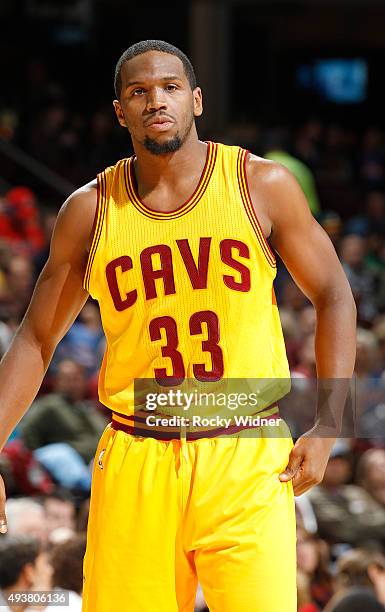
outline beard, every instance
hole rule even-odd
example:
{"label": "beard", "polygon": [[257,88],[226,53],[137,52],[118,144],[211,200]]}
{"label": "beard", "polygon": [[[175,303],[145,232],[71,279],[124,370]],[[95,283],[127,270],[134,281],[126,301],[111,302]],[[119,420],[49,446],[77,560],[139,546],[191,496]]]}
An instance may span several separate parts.
{"label": "beard", "polygon": [[160,143],[156,140],[146,136],[143,143],[144,147],[152,154],[158,156],[173,153],[179,150],[185,142],[190,133],[192,127],[194,122],[194,118],[192,115],[190,122],[183,135],[181,137],[178,132],[175,136],[164,142]]}
{"label": "beard", "polygon": [[155,140],[146,136],[143,144],[146,149],[152,154],[157,156],[162,155],[173,153],[179,150],[183,144],[183,141],[178,133],[174,137],[167,141],[162,143],[159,143]]}

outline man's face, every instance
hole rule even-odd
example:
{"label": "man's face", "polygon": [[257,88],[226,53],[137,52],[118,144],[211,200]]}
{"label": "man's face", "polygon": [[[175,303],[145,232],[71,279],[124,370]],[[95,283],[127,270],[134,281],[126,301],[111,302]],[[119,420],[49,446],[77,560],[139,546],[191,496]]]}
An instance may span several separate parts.
{"label": "man's face", "polygon": [[341,257],[344,262],[349,265],[353,267],[357,266],[361,264],[365,255],[366,245],[366,241],[361,237],[357,235],[347,235],[343,240],[341,246]]}
{"label": "man's face", "polygon": [[48,498],[44,504],[46,515],[46,524],[49,534],[56,529],[64,527],[74,531],[75,527],[75,509],[71,501],[63,501],[53,498]]}
{"label": "man's face", "polygon": [[48,536],[47,527],[45,523],[45,517],[43,508],[37,507],[36,508],[24,513],[19,516],[10,530],[11,535],[27,535],[35,538],[44,544],[47,542]]}
{"label": "man's face", "polygon": [[86,381],[83,369],[80,365],[69,360],[65,360],[59,363],[54,388],[56,392],[64,395],[74,401],[83,400],[86,392]]}
{"label": "man's face", "polygon": [[128,61],[122,66],[121,73],[122,86],[120,100],[114,100],[114,106],[120,125],[128,128],[134,144],[139,143],[152,153],[158,155],[174,152],[181,147],[189,135],[194,122],[194,117],[202,115],[202,101],[201,92],[199,87],[192,91],[181,61],[178,57],[167,53],[153,51],[149,51]]}

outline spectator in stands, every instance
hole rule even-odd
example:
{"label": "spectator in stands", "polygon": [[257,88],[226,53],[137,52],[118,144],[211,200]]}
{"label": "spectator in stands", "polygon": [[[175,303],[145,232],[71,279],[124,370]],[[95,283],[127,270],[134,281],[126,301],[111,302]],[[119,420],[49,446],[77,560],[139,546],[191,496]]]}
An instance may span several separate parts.
{"label": "spectator in stands", "polygon": [[90,503],[90,498],[88,497],[81,503],[78,509],[76,531],[80,533],[87,531],[88,519],[89,515]]}
{"label": "spectator in stands", "polygon": [[283,288],[282,296],[282,300],[279,306],[286,309],[287,311],[292,313],[297,316],[309,302],[307,299],[295,283],[288,276]]}
{"label": "spectator in stands", "polygon": [[43,245],[43,233],[40,224],[39,216],[36,197],[28,187],[19,186],[13,188],[6,193],[3,202],[3,207],[5,207],[5,213],[0,216],[0,238],[17,247],[27,254],[39,250]]}
{"label": "spectator in stands", "polygon": [[374,333],[377,339],[378,343],[378,348],[379,352],[377,358],[378,356],[378,361],[379,369],[383,372],[385,369],[385,315],[380,316],[373,329],[373,333]]}
{"label": "spectator in stands", "polygon": [[335,248],[337,250],[338,245],[341,237],[342,229],[342,221],[340,215],[334,211],[327,211],[321,215],[319,221],[323,228],[327,233]]}
{"label": "spectator in stands", "polygon": [[385,508],[385,449],[375,448],[368,450],[361,456],[357,465],[357,474],[356,476],[357,484],[364,488],[373,498]]}
{"label": "spectator in stands", "polygon": [[365,257],[367,250],[367,241],[361,236],[352,234],[344,237],[341,242],[340,249],[340,256],[342,264],[350,284],[355,299],[357,304],[359,321],[367,324],[371,322],[377,314],[376,291],[377,277],[365,262]]}
{"label": "spectator in stands", "polygon": [[379,280],[378,287],[379,294],[377,296],[377,302],[380,311],[383,311],[383,306],[385,302],[384,294],[385,290],[382,284],[385,280],[385,237],[378,232],[374,232],[368,236],[368,249],[365,261],[366,264],[373,272]]}
{"label": "spectator in stands", "polygon": [[320,155],[320,147],[323,130],[322,122],[315,118],[311,118],[302,125],[298,130],[295,138],[294,147],[294,152],[296,156],[313,170],[318,167]]}
{"label": "spectator in stands", "polygon": [[66,171],[65,157],[62,144],[62,137],[65,130],[70,121],[70,111],[61,102],[57,102],[43,108],[36,115],[29,134],[30,138],[28,145],[29,150],[34,157],[46,164],[52,169],[62,173]]}
{"label": "spectator in stands", "polygon": [[380,612],[385,610],[385,558],[381,552],[357,549],[346,552],[337,562],[336,585],[336,593],[325,609],[325,612]]}
{"label": "spectator in stands", "polygon": [[319,162],[317,172],[317,177],[320,183],[324,185],[342,188],[347,188],[353,179],[353,166],[350,151],[352,144],[351,134],[339,125],[335,124],[331,124],[324,130],[324,137],[322,145],[322,156]]}
{"label": "spectator in stands", "polygon": [[345,225],[345,233],[358,235],[364,237],[364,238],[377,233],[381,236],[385,236],[385,194],[379,190],[370,191],[366,196],[365,203],[365,210],[363,214],[348,219]]}
{"label": "spectator in stands", "polygon": [[310,586],[310,579],[308,575],[297,567],[297,608],[298,612],[319,612],[320,609],[313,600],[312,598]]}
{"label": "spectator in stands", "polygon": [[81,311],[77,320],[57,347],[53,361],[52,367],[55,368],[55,364],[65,359],[72,359],[85,368],[87,376],[90,377],[98,373],[103,355],[105,343],[104,334],[102,329],[99,311],[95,303],[88,301]]}
{"label": "spectator in stands", "polygon": [[301,527],[297,527],[297,569],[308,577],[308,586],[311,602],[322,609],[329,600],[333,593],[332,584],[332,580],[328,568],[330,557],[329,549],[326,543],[319,538],[315,534],[311,534]]}
{"label": "spectator in stands", "polygon": [[354,395],[354,413],[356,444],[356,448],[362,452],[373,446],[383,447],[385,443],[385,412],[384,407],[385,397],[382,376],[385,367],[380,357],[379,343],[375,334],[371,331],[358,328],[357,333],[357,348],[355,370]]}
{"label": "spectator in stands", "polygon": [[379,344],[376,336],[372,331],[360,328],[357,328],[357,349],[355,369],[355,373],[357,377],[362,379],[379,376],[381,373],[381,365],[379,361]]}
{"label": "spectator in stands", "polygon": [[315,338],[313,334],[310,334],[303,338],[302,342],[298,351],[298,362],[296,366],[292,369],[292,375],[296,377],[302,377],[312,379],[316,378],[316,369],[315,346]]}
{"label": "spectator in stands", "polygon": [[[7,287],[7,281],[6,277],[10,262],[12,258],[12,254],[11,249],[4,241],[5,240],[0,239],[0,305],[4,297]],[[0,215],[5,214],[2,208],[2,199],[0,196]],[[0,309],[1,318],[3,318],[1,310]]]}
{"label": "spectator in stands", "polygon": [[16,495],[20,496],[43,495],[51,492],[53,488],[52,480],[44,468],[39,463],[34,456],[32,451],[26,448],[22,440],[18,436],[18,429],[16,429],[11,440],[9,440],[2,452],[1,456],[8,460],[8,466],[12,479],[12,488],[8,492],[8,496]]}
{"label": "spectator in stands", "polygon": [[282,128],[278,128],[269,134],[267,146],[267,151],[264,155],[264,157],[280,163],[284,166],[294,175],[302,189],[307,200],[312,214],[317,215],[320,211],[320,205],[315,182],[312,172],[304,163],[289,153],[290,145],[290,136],[287,130]]}
{"label": "spectator in stands", "polygon": [[87,382],[83,368],[76,361],[66,360],[59,363],[55,380],[53,393],[37,399],[21,423],[21,434],[27,447],[34,450],[56,442],[65,442],[80,454],[85,463],[89,463],[94,455],[99,438],[106,424],[105,420],[85,398]]}
{"label": "spectator in stands", "polygon": [[45,520],[45,513],[41,504],[30,498],[11,498],[6,501],[6,510],[8,521],[8,530],[9,536],[30,536],[35,538],[44,544],[47,542],[48,537],[47,526]]}
{"label": "spectator in stands", "polygon": [[363,488],[353,484],[346,484],[351,480],[352,470],[352,458],[350,448],[346,440],[338,440],[331,452],[330,458],[324,476],[323,481],[308,493],[317,519],[320,537],[325,539],[330,543],[342,542],[355,546],[365,544],[375,540],[385,543],[385,508],[372,498]]}
{"label": "spectator in stands", "polygon": [[316,313],[314,307],[310,304],[305,306],[302,310],[299,315],[299,330],[302,337],[306,337],[315,333],[316,323]]}
{"label": "spectator in stands", "polygon": [[[25,256],[17,255],[9,258],[5,276],[5,286],[0,296],[0,308],[4,309],[7,314],[8,324],[11,328],[19,323],[24,315],[25,311],[30,300],[33,288],[33,270],[31,262],[29,258]],[[11,326],[9,320],[12,320]]]}
{"label": "spectator in stands", "polygon": [[124,157],[128,156],[132,151],[127,151],[127,146],[126,142],[123,143],[120,131],[117,129],[114,115],[111,107],[97,109],[90,117],[90,122],[86,129],[84,145],[82,151],[82,161],[88,174],[89,180],[102,170],[106,165],[115,164],[118,159],[120,159],[120,154],[124,151]]}
{"label": "spectator in stands", "polygon": [[359,174],[364,184],[367,189],[377,189],[383,187],[385,180],[385,151],[384,132],[380,129],[376,127],[371,127],[365,132],[362,144],[362,152],[360,162]]}
{"label": "spectator in stands", "polygon": [[58,529],[64,529],[69,533],[75,532],[76,522],[76,509],[72,495],[64,489],[55,489],[54,491],[43,498],[43,505],[45,513],[45,520],[49,538],[53,532]]}
{"label": "spectator in stands", "polygon": [[298,352],[300,345],[300,332],[298,319],[291,310],[282,307],[280,310],[280,318],[285,341],[286,351],[289,363],[291,369],[298,363]]}
{"label": "spectator in stands", "polygon": [[385,192],[380,190],[376,190],[368,193],[366,197],[365,208],[365,213],[367,225],[367,235],[378,233],[384,237],[385,235]]}
{"label": "spectator in stands", "polygon": [[30,537],[8,537],[0,541],[0,609],[18,612],[29,609],[30,604],[25,604],[9,601],[8,598],[16,591],[46,590],[50,588],[51,576],[52,570],[47,557],[47,553],[43,551],[39,542]]}
{"label": "spectator in stands", "polygon": [[[83,588],[83,562],[86,546],[86,534],[80,534],[68,540],[55,546],[51,553],[51,562],[53,570],[52,583],[52,588],[65,590],[69,596],[69,604],[71,612],[81,611],[82,607],[82,601],[81,597]],[[59,606],[59,609],[68,610],[68,608]]]}
{"label": "spectator in stands", "polygon": [[50,243],[53,231],[57,216],[57,210],[45,209],[42,213],[42,218],[43,232],[44,236],[43,243],[41,247],[36,254],[34,258],[34,270],[35,282],[48,258],[50,247]]}
{"label": "spectator in stands", "polygon": [[3,479],[8,497],[10,497],[15,494],[16,490],[14,477],[12,471],[12,466],[10,461],[3,451],[0,455],[0,473]]}

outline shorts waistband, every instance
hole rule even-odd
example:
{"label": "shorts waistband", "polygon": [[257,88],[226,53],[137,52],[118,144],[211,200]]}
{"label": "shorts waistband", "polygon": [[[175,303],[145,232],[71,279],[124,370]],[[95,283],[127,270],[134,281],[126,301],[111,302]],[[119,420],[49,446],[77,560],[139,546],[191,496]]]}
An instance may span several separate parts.
{"label": "shorts waistband", "polygon": [[[190,431],[185,427],[170,427],[169,431],[164,428],[160,430],[153,427],[145,428],[145,420],[141,417],[137,415],[128,416],[113,412],[111,426],[114,430],[123,431],[128,434],[140,437],[150,437],[162,441],[170,441],[176,439],[184,438],[188,441],[192,441],[204,438],[212,438],[225,435],[230,436],[245,430],[252,429],[257,429],[262,426],[253,424],[247,425],[233,425],[205,430],[194,431]],[[281,418],[279,412],[278,405],[275,404],[263,410],[259,413],[249,416],[253,419],[259,418],[277,421]],[[265,414],[268,410],[269,414]]]}

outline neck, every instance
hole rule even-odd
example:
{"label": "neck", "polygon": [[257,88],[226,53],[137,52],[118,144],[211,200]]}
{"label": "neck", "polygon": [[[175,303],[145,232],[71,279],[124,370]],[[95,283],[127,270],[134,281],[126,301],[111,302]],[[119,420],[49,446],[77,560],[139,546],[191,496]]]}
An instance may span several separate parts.
{"label": "neck", "polygon": [[178,151],[169,154],[159,155],[155,155],[149,152],[142,143],[133,142],[134,149],[136,157],[134,164],[137,181],[144,189],[145,191],[150,190],[161,182],[174,182],[180,176],[188,174],[199,166],[199,159],[204,165],[207,152],[207,145],[198,140],[195,124],[186,140]]}

